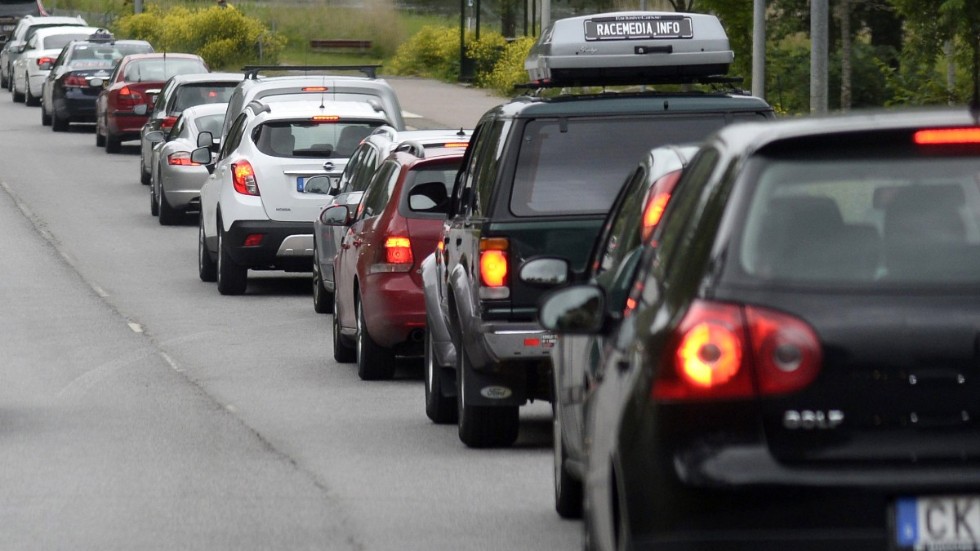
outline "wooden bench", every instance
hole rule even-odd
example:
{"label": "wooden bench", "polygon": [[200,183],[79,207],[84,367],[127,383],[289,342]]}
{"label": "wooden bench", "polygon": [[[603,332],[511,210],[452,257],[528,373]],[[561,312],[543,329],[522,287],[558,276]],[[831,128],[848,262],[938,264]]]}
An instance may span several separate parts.
{"label": "wooden bench", "polygon": [[368,40],[354,39],[315,39],[310,41],[310,48],[314,50],[356,50],[363,53],[371,49],[372,45],[372,41]]}

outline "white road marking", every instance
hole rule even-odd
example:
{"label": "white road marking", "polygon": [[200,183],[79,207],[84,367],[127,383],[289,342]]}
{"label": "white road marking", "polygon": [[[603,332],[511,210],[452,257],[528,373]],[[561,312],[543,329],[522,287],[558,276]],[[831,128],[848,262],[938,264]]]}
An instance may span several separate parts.
{"label": "white road marking", "polygon": [[423,118],[423,116],[418,114],[413,113],[406,111],[402,111],[403,118]]}
{"label": "white road marking", "polygon": [[144,332],[143,328],[140,324],[131,322],[126,323],[134,333],[142,334]]}

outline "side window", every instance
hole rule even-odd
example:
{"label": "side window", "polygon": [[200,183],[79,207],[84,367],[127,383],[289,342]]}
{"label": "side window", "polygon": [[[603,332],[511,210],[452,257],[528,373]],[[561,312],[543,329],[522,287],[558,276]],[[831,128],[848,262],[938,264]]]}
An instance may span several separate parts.
{"label": "side window", "polygon": [[243,113],[235,120],[230,129],[227,137],[222,144],[221,150],[219,156],[220,159],[224,159],[233,151],[238,147],[242,138],[247,119],[247,115]]}
{"label": "side window", "polygon": [[372,180],[378,166],[379,154],[375,147],[370,146],[365,152],[361,162],[355,169],[350,186],[352,191],[360,191],[365,190]]}
{"label": "side window", "polygon": [[463,215],[468,214],[469,199],[475,172],[475,165],[480,155],[480,151],[485,148],[485,139],[484,134],[492,123],[484,123],[477,126],[472,136],[464,158],[464,164],[457,176],[453,189],[452,200],[452,211],[457,215]]}
{"label": "side window", "polygon": [[490,127],[485,140],[486,146],[481,152],[474,166],[476,172],[474,184],[474,196],[472,204],[472,213],[477,216],[486,215],[490,207],[490,198],[497,181],[498,170],[510,123],[497,120]]}
{"label": "side window", "polygon": [[167,139],[168,141],[172,140],[181,134],[186,126],[186,120],[181,116],[171,129],[168,135]]}
{"label": "side window", "polygon": [[347,192],[351,181],[367,150],[369,146],[367,144],[363,144],[357,148],[348,161],[340,178],[341,192]]}
{"label": "side window", "polygon": [[166,104],[175,96],[174,92],[175,85],[173,81],[170,81],[167,85],[157,97],[153,109],[155,113],[160,113],[166,111]]}
{"label": "side window", "polygon": [[647,173],[645,167],[640,166],[631,175],[612,210],[618,214],[610,223],[609,231],[604,237],[598,260],[597,274],[608,271],[618,265],[625,254],[637,244],[642,227],[639,222],[638,215],[643,206],[641,200]]}
{"label": "side window", "polygon": [[397,178],[398,172],[398,167],[397,163],[391,162],[386,162],[376,172],[373,179],[369,183],[358,209],[357,215],[357,219],[361,219],[379,215],[385,207],[389,199],[393,181]]}

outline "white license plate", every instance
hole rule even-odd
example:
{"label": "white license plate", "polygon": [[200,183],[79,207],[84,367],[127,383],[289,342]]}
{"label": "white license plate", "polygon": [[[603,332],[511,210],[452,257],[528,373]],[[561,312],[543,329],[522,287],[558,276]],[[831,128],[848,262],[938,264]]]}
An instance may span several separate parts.
{"label": "white license plate", "polygon": [[0,30],[5,31],[10,31],[14,30],[15,26],[16,25],[3,25],[1,29],[0,27]]}
{"label": "white license plate", "polygon": [[980,496],[961,495],[959,496],[938,496],[898,499],[895,505],[896,542],[899,549],[909,549],[917,551],[980,551]]}

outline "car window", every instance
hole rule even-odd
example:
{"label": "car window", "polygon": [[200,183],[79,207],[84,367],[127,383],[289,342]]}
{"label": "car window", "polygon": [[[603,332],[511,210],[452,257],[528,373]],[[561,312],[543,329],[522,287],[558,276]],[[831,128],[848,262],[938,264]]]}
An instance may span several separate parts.
{"label": "car window", "polygon": [[185,84],[177,88],[174,100],[170,109],[170,113],[178,113],[189,107],[198,105],[214,103],[227,103],[237,83],[233,82],[227,83],[215,83]]}
{"label": "car window", "polygon": [[389,161],[382,164],[371,181],[358,207],[357,218],[361,219],[379,215],[388,203],[399,172],[399,165],[393,161]]}
{"label": "car window", "polygon": [[882,155],[862,156],[851,146],[846,153],[809,157],[790,155],[756,159],[751,166],[757,182],[745,217],[746,223],[739,242],[738,265],[749,276],[758,279],[832,286],[892,284],[938,285],[980,283],[980,157],[968,156]]}
{"label": "car window", "polygon": [[58,49],[62,48],[72,41],[86,38],[86,35],[82,34],[61,34],[57,35],[52,35],[43,39],[41,49]]}
{"label": "car window", "polygon": [[218,138],[224,116],[223,112],[217,114],[205,115],[197,117],[194,121],[194,124],[197,128],[198,132],[210,132],[214,138]]}
{"label": "car window", "polygon": [[345,158],[351,155],[361,140],[382,124],[382,121],[364,121],[324,122],[312,120],[295,120],[293,121],[272,121],[257,126],[252,133],[252,139],[259,151],[267,155],[279,157],[290,157]]}
{"label": "car window", "polygon": [[193,59],[173,59],[155,58],[149,59],[135,60],[127,65],[123,77],[124,82],[164,81],[178,74],[185,74],[207,72],[201,61]]}
{"label": "car window", "polygon": [[243,112],[234,122],[230,129],[227,137],[223,140],[219,158],[225,158],[233,151],[237,148],[241,141],[247,121],[247,115]]}
{"label": "car window", "polygon": [[[703,115],[659,116],[611,118],[571,118],[539,119],[529,122],[524,129],[510,203],[511,211],[517,216],[538,216],[588,214],[600,214],[608,211],[625,178],[638,159],[651,148],[670,143],[697,142],[726,123],[725,113]],[[627,141],[622,136],[631,136]]]}
{"label": "car window", "polygon": [[372,145],[366,151],[362,160],[355,169],[349,187],[348,191],[364,191],[369,184],[381,161],[380,154],[377,148]]}

